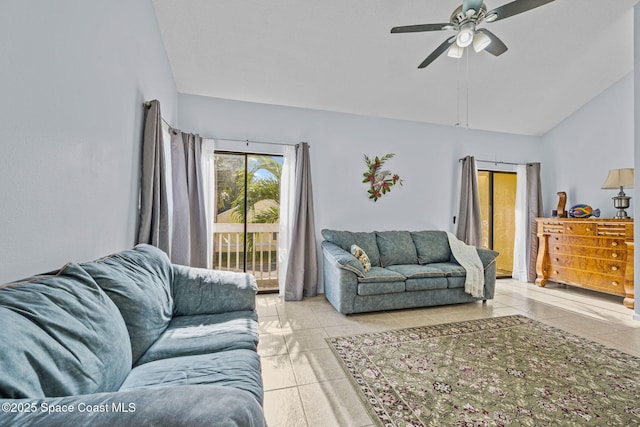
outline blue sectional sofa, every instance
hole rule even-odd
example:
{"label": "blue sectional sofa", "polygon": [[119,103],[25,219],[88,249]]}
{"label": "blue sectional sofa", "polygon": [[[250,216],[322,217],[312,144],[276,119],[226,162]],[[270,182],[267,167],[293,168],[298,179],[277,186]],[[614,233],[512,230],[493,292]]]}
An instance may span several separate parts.
{"label": "blue sectional sofa", "polygon": [[91,262],[80,264],[70,263],[59,271],[0,286],[0,426],[213,426],[265,426],[260,361],[257,351],[258,329],[255,308],[256,283],[253,276],[247,274],[198,269],[171,264],[165,253],[150,245],[139,245],[134,248]]}
{"label": "blue sectional sofa", "polygon": [[[325,240],[321,243],[323,254],[323,275],[325,296],[338,311],[345,314],[461,303],[492,299],[494,295],[497,251],[475,248],[484,267],[484,296],[474,297],[465,292],[466,271],[452,255],[447,234],[443,231],[416,231],[351,232],[325,229],[321,231]],[[371,269],[366,272],[364,265],[351,252],[352,245],[357,245],[369,258]]]}

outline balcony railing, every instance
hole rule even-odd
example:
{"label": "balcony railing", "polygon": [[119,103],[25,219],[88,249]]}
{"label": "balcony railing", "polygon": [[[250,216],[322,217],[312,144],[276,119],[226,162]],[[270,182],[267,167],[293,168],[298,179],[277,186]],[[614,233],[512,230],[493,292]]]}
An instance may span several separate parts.
{"label": "balcony railing", "polygon": [[247,250],[245,252],[244,225],[235,223],[215,223],[213,227],[213,269],[244,272],[245,256],[246,252],[246,272],[250,273],[256,277],[259,290],[271,290],[278,289],[278,246],[279,224],[259,224],[251,223],[247,224]]}

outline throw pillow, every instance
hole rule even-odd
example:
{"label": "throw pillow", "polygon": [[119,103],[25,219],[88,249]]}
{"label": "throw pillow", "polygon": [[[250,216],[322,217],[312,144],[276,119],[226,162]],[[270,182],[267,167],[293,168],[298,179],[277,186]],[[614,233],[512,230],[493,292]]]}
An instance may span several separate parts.
{"label": "throw pillow", "polygon": [[361,263],[363,267],[365,272],[368,272],[371,268],[371,263],[369,258],[364,250],[357,245],[353,244],[350,249],[352,254]]}

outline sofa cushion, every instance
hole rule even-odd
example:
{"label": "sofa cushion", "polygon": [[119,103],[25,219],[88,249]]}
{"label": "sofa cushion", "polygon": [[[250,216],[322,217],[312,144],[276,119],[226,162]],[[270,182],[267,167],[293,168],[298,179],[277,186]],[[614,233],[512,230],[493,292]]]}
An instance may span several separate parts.
{"label": "sofa cushion", "polygon": [[448,278],[441,276],[440,277],[420,278],[415,278],[407,279],[405,286],[407,292],[428,290],[445,289],[448,287]]}
{"label": "sofa cushion", "polygon": [[405,291],[405,281],[387,281],[385,282],[379,282],[359,283],[357,291],[358,295],[362,296],[371,295],[389,294],[396,293],[401,293]]}
{"label": "sofa cushion", "polygon": [[443,231],[420,231],[418,232],[411,232],[411,236],[417,250],[418,262],[421,264],[427,264],[450,261],[451,255],[447,234]]}
{"label": "sofa cushion", "polygon": [[466,270],[460,265],[456,263],[452,262],[443,262],[441,263],[435,263],[429,264],[429,267],[436,269],[443,272],[448,276],[461,277],[466,277]]}
{"label": "sofa cushion", "polygon": [[257,351],[258,337],[258,325],[256,311],[237,311],[217,314],[182,316],[174,317],[167,328],[163,333],[143,355],[138,361],[137,365],[166,358],[218,352],[239,349],[246,349]]}
{"label": "sofa cushion", "polygon": [[113,391],[117,390],[129,373],[131,366],[131,346],[124,321],[114,303],[87,273],[76,264],[69,264],[54,275],[36,276],[21,282],[12,283],[0,287],[0,341],[4,349],[0,361],[0,398],[38,398]]}
{"label": "sofa cushion", "polygon": [[359,277],[357,282],[366,283],[372,283],[381,282],[381,283],[393,281],[403,281],[407,278],[400,273],[391,270],[380,267],[372,267],[370,271],[366,272],[364,277]]}
{"label": "sofa cushion", "polygon": [[447,279],[448,288],[465,288],[465,286],[466,276],[448,276]]}
{"label": "sofa cushion", "polygon": [[80,264],[116,304],[125,321],[131,341],[132,353],[132,359],[134,364],[167,327],[172,317],[173,303],[170,282],[172,273],[170,261],[165,253],[159,249],[145,244],[137,246],[133,249],[117,253],[92,262]]}
{"label": "sofa cushion", "polygon": [[394,271],[404,276],[408,279],[422,278],[441,277],[446,277],[446,272],[441,269],[435,268],[431,266],[420,265],[416,264],[409,264],[407,265],[396,265],[390,266],[385,269],[389,270]]}
{"label": "sofa cushion", "polygon": [[355,232],[324,229],[321,232],[323,237],[328,241],[337,245],[346,251],[350,252],[351,245],[355,244],[361,247],[369,257],[372,266],[380,266],[380,256],[376,240],[376,236],[375,232]]}
{"label": "sofa cushion", "polygon": [[418,258],[415,246],[410,233],[407,231],[386,231],[382,232],[376,232],[377,243],[380,254],[380,262],[381,266],[386,267],[391,265],[406,264],[418,264]]}
{"label": "sofa cushion", "polygon": [[358,286],[357,291],[358,295],[371,295],[404,292],[405,290],[404,282],[406,278],[402,275],[394,271],[380,267],[373,267],[369,272],[365,273],[365,277],[358,278]]}
{"label": "sofa cushion", "polygon": [[154,389],[160,387],[201,384],[210,384],[238,389],[250,393],[261,405],[263,401],[263,390],[259,355],[255,351],[242,349],[220,352],[169,358],[151,362],[135,367],[130,373],[121,388],[122,391],[137,390],[148,388]]}

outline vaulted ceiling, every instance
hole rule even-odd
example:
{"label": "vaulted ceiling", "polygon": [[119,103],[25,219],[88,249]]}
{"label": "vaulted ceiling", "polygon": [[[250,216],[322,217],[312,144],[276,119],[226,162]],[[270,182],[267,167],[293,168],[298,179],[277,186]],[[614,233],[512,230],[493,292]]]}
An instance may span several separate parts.
{"label": "vaulted ceiling", "polygon": [[[461,0],[273,0],[153,0],[178,92],[222,98],[450,125],[461,124],[470,128],[527,135],[542,135],[633,69],[633,7],[639,0],[558,0],[521,14],[481,26],[489,29],[507,45],[510,50],[498,57],[471,49],[460,61],[443,55],[423,70],[416,68],[437,46],[455,33],[451,30],[405,34],[389,34],[393,26],[446,22]],[[507,4],[509,0],[485,0],[488,10]]]}

